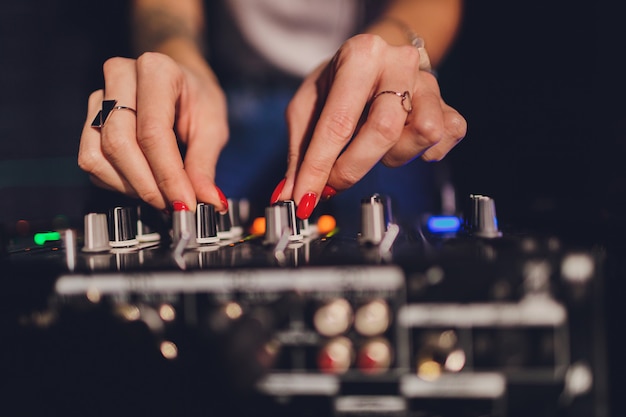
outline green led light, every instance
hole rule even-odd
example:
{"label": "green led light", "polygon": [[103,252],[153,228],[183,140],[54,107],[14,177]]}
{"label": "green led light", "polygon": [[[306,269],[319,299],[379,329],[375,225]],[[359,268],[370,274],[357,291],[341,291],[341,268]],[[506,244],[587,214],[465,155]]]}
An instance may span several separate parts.
{"label": "green led light", "polygon": [[324,236],[327,237],[332,237],[338,233],[339,229],[339,228],[336,227],[336,228],[332,230]]}
{"label": "green led light", "polygon": [[36,233],[34,236],[34,242],[38,245],[43,245],[48,241],[57,241],[61,239],[60,234],[61,233],[55,232],[39,232],[41,233]]}

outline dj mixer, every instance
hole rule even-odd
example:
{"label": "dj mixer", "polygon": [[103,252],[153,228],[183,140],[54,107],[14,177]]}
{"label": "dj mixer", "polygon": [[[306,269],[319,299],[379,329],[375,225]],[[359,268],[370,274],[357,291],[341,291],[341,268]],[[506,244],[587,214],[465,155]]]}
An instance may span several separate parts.
{"label": "dj mixer", "polygon": [[25,239],[6,239],[0,259],[4,290],[1,294],[3,342],[0,352],[4,398],[0,403],[0,415],[167,415],[190,416],[238,415],[333,416],[603,416],[606,411],[606,372],[602,301],[604,255],[601,249],[572,247],[558,238],[500,229],[492,197],[471,194],[465,212],[447,216],[431,216],[409,227],[393,222],[393,210],[384,195],[371,195],[360,202],[360,230],[354,234],[340,230],[327,216],[305,222],[296,218],[293,200],[267,207],[250,234],[245,201],[231,201],[229,214],[216,213],[212,206],[200,203],[194,211],[180,204],[169,216],[149,215],[145,207],[114,207],[106,213],[87,213],[83,228],[58,230]]}

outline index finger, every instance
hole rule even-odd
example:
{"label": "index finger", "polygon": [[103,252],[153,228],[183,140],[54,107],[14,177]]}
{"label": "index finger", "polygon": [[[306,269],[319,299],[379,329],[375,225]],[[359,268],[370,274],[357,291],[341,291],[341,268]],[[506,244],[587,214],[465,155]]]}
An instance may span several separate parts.
{"label": "index finger", "polygon": [[[339,66],[329,91],[325,104],[315,128],[295,181],[293,193],[294,200],[299,203],[298,215],[305,218],[309,215],[316,203],[319,196],[327,181],[332,168],[339,155],[353,135],[377,77],[378,67],[371,65],[370,59],[371,55],[357,52],[353,54],[346,54],[347,58],[341,62],[330,64]],[[299,209],[306,205],[307,209]]]}
{"label": "index finger", "polygon": [[169,57],[156,53],[146,53],[137,59],[137,139],[150,166],[159,188],[170,204],[176,201],[184,202],[189,208],[195,208],[196,200],[192,185],[186,173],[173,128],[175,123],[177,102],[184,87],[184,79],[182,71]]}

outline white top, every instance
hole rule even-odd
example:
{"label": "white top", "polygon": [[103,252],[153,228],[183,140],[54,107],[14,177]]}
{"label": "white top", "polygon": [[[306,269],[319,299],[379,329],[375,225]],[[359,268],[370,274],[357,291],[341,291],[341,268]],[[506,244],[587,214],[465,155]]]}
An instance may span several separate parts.
{"label": "white top", "polygon": [[344,41],[355,32],[358,12],[358,0],[232,0],[227,3],[244,38],[254,49],[268,61],[284,71],[295,76],[305,76],[323,61],[330,58]]}

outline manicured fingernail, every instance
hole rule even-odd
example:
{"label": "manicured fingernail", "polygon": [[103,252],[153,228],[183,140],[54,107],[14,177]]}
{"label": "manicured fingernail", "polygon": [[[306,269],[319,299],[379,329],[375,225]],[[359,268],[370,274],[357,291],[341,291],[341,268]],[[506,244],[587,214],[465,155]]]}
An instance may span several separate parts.
{"label": "manicured fingernail", "polygon": [[286,178],[283,178],[278,184],[274,190],[271,196],[270,200],[270,204],[274,204],[279,201],[282,191],[286,182]]}
{"label": "manicured fingernail", "polygon": [[321,194],[321,199],[326,200],[328,200],[333,197],[337,194],[337,191],[332,187],[328,185],[325,185]]}
{"label": "manicured fingernail", "polygon": [[172,203],[172,207],[174,211],[189,211],[189,209],[187,205],[184,202],[180,201],[175,201]]}
{"label": "manicured fingernail", "polygon": [[306,193],[302,198],[299,203],[297,207],[296,213],[297,217],[303,220],[308,219],[312,213],[312,212],[315,207],[317,197],[315,193]]}
{"label": "manicured fingernail", "polygon": [[219,187],[215,186],[216,190],[218,193],[220,201],[224,207],[224,212],[228,210],[229,204],[228,206],[228,201],[226,197]]}

